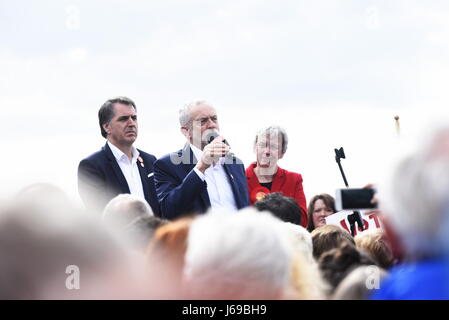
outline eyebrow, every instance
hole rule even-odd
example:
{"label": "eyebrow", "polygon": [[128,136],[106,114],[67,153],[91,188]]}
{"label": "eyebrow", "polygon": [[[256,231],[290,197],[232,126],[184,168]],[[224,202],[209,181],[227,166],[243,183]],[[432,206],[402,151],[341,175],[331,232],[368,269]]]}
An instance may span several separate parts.
{"label": "eyebrow", "polygon": [[202,121],[206,120],[210,118],[212,120],[216,120],[218,118],[217,115],[215,115],[208,117],[203,117],[195,120],[198,121]]}
{"label": "eyebrow", "polygon": [[137,120],[137,115],[132,115],[130,116],[121,116],[117,119],[120,120],[125,120],[131,117],[131,118],[135,120],[136,118]]}

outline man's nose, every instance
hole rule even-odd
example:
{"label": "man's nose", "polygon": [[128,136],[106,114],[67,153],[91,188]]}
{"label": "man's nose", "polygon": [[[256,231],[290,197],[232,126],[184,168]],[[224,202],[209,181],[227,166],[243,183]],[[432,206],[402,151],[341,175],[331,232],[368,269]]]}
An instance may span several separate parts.
{"label": "man's nose", "polygon": [[215,129],[217,128],[217,124],[210,118],[208,118],[207,123],[207,129]]}
{"label": "man's nose", "polygon": [[128,117],[127,125],[130,126],[135,126],[137,122],[138,121],[134,119],[130,117],[129,119]]}

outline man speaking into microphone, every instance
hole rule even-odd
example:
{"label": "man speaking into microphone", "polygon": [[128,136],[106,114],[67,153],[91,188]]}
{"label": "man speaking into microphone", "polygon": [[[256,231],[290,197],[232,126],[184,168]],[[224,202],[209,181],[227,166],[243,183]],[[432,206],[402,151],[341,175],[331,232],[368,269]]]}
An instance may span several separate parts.
{"label": "man speaking into microphone", "polygon": [[235,211],[249,205],[248,189],[243,165],[240,159],[235,157],[225,139],[219,133],[219,127],[217,115],[215,108],[205,101],[195,101],[181,109],[179,119],[182,133],[186,137],[187,142],[183,149],[160,158],[154,164],[154,178],[158,200],[163,218],[173,220],[183,215],[207,212],[208,207],[223,208]]}

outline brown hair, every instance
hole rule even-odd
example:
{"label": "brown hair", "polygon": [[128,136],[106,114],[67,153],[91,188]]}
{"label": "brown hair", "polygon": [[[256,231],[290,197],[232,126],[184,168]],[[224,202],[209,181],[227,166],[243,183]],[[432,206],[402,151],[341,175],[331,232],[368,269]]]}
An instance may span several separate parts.
{"label": "brown hair", "polygon": [[342,244],[347,243],[351,244],[355,246],[355,242],[352,236],[348,232],[337,226],[333,225],[326,225],[320,227],[316,229],[311,233],[312,237],[313,249],[313,254],[316,260],[325,252],[338,247]]}
{"label": "brown hair", "polygon": [[335,206],[335,202],[334,198],[330,195],[325,193],[321,193],[323,194],[316,195],[310,200],[307,213],[308,219],[307,231],[312,232],[315,228],[313,221],[313,217],[314,205],[317,200],[322,200],[328,209],[335,213],[336,211]]}
{"label": "brown hair", "polygon": [[370,257],[359,251],[353,244],[346,242],[342,242],[341,245],[323,253],[319,258],[318,263],[324,279],[328,281],[332,288],[333,291],[339,284],[352,270],[361,265],[374,265],[374,261],[372,261]]}
{"label": "brown hair", "polygon": [[373,232],[374,233],[362,234],[354,238],[357,248],[364,251],[375,261],[377,265],[385,269],[387,269],[393,266],[394,258],[391,246],[386,238],[385,234],[382,229],[378,229]]}

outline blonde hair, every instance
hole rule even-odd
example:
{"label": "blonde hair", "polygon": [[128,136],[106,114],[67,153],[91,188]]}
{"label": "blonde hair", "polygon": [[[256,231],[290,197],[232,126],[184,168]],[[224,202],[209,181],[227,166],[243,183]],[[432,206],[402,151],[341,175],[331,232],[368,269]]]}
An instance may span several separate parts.
{"label": "blonde hair", "polygon": [[357,236],[354,238],[357,248],[365,252],[375,261],[377,265],[385,269],[389,268],[393,265],[394,259],[393,253],[390,244],[385,237],[385,235],[382,229],[377,229],[371,233],[363,234]]}

